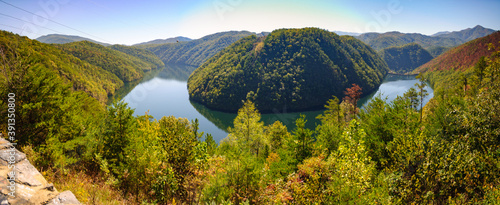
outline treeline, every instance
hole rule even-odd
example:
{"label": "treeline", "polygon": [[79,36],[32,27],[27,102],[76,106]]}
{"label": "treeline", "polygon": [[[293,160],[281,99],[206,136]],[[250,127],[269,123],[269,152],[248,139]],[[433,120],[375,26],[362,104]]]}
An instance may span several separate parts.
{"label": "treeline", "polygon": [[255,102],[258,109],[264,112],[269,112],[274,109],[301,110],[322,108],[329,98],[333,95],[342,98],[344,89],[355,83],[360,85],[364,92],[369,92],[379,86],[388,70],[386,63],[369,46],[351,36],[339,36],[334,33],[315,28],[305,28],[303,29],[284,29],[276,30],[265,37],[250,36],[236,42],[213,57],[193,72],[188,81],[189,94],[191,99],[213,109],[234,112],[242,105],[242,100],[251,99]]}
{"label": "treeline", "polygon": [[145,45],[137,45],[137,47],[149,50],[159,57],[163,62],[173,64],[184,64],[198,67],[208,59],[213,56],[226,47],[242,38],[254,34],[247,31],[230,31],[228,32],[224,32],[212,34],[199,39],[174,43],[169,43],[157,45],[153,44]]}

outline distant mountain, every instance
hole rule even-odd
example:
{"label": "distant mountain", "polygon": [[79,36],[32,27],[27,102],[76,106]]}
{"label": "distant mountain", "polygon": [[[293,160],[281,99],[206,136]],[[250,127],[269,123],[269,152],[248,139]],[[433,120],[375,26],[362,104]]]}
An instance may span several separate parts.
{"label": "distant mountain", "polygon": [[360,33],[350,32],[336,31],[332,31],[338,35],[344,35],[357,36],[361,35]]}
{"label": "distant mountain", "polygon": [[441,31],[443,32],[438,32],[430,36],[432,36],[433,37],[445,34],[448,34],[452,32],[446,31]]}
{"label": "distant mountain", "polygon": [[443,47],[453,47],[459,45],[463,43],[463,41],[455,38],[439,37],[433,37],[421,34],[415,33],[405,34],[407,33],[393,32],[389,32],[385,33],[366,33],[356,37],[366,43],[376,50],[381,50],[385,48],[397,46],[402,46],[409,43],[416,43],[427,49],[440,46]]}
{"label": "distant mountain", "polygon": [[398,32],[376,33],[365,33],[355,37],[366,43],[376,50],[380,51],[385,48],[397,46],[402,46],[409,43],[417,43],[427,50],[435,57],[446,51],[450,48],[460,45],[468,41],[491,34],[494,30],[482,28],[480,25],[473,28],[455,32],[441,32],[432,36],[415,33],[402,33]]}
{"label": "distant mountain", "polygon": [[163,39],[158,39],[146,42],[135,44],[133,46],[145,45],[158,44],[174,43],[187,41],[191,41],[192,39],[186,37],[178,36],[178,37]]}
{"label": "distant mountain", "polygon": [[54,34],[50,34],[48,35],[42,36],[34,40],[37,40],[43,43],[54,44],[62,44],[74,42],[83,41],[88,41],[99,44],[104,46],[108,46],[111,44],[104,43],[87,38],[82,37],[78,36],[66,35]]}
{"label": "distant mountain", "polygon": [[496,32],[485,37],[479,38],[449,50],[443,54],[434,59],[427,63],[417,68],[414,72],[415,73],[433,71],[464,71],[471,68],[476,64],[480,57],[485,56],[489,56],[495,51],[487,49],[490,43],[496,46],[496,49],[500,49],[500,32]]}
{"label": "distant mountain", "polygon": [[473,28],[469,28],[459,31],[444,33],[439,34],[435,34],[435,36],[442,37],[452,38],[456,38],[461,40],[465,42],[472,40],[489,35],[495,32],[495,30],[485,28],[479,25],[478,25]]}
{"label": "distant mountain", "polygon": [[199,39],[184,42],[156,45],[151,45],[145,48],[151,51],[161,59],[164,63],[183,64],[195,66],[199,66],[211,57],[226,47],[240,39],[247,36],[254,35],[255,33],[244,31],[230,31],[228,32],[224,32],[212,34]]}
{"label": "distant mountain", "polygon": [[415,43],[411,43],[398,47],[391,47],[383,49],[379,52],[380,55],[385,61],[389,67],[390,70],[397,73],[407,73],[412,71],[416,68],[424,64],[433,59],[432,55],[426,50],[422,48],[419,44]]}
{"label": "distant mountain", "polygon": [[327,101],[334,95],[341,99],[344,95],[344,91],[355,83],[361,87],[363,93],[369,93],[378,87],[388,71],[387,65],[372,48],[351,36],[340,36],[332,32],[316,28],[306,28],[302,29],[277,29],[265,37],[248,36],[232,44],[211,58],[195,70],[188,79],[188,88],[190,99],[213,109],[231,112],[235,112],[242,106],[242,101],[251,98],[261,112],[270,112],[274,109],[293,111],[315,109],[322,109]]}
{"label": "distant mountain", "polygon": [[270,32],[260,32],[262,33],[257,33],[256,36],[258,37],[262,37],[266,36],[270,34]]}

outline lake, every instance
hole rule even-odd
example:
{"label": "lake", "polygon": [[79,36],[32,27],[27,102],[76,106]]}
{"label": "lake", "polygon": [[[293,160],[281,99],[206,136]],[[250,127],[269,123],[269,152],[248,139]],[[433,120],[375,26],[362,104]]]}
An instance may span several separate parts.
{"label": "lake", "polygon": [[[165,69],[148,72],[141,81],[129,83],[117,92],[116,98],[122,98],[131,108],[135,109],[135,115],[143,115],[147,112],[155,118],[159,119],[164,116],[173,116],[186,118],[190,120],[199,119],[199,131],[212,134],[215,141],[218,142],[227,136],[227,128],[231,126],[236,114],[222,112],[211,110],[202,105],[190,101],[187,88],[187,79],[195,67],[180,65],[166,65]],[[414,76],[402,76],[389,74],[384,80],[378,90],[366,96],[359,101],[358,105],[362,107],[374,96],[381,94],[388,99],[389,102],[405,92],[418,82]],[[306,117],[307,122],[306,127],[313,129],[320,122],[315,118],[324,111],[321,110],[317,111],[299,112],[289,112],[286,110],[275,110],[270,114],[266,114],[262,115],[262,121],[267,125],[279,120],[291,130],[295,128],[295,120],[303,113]],[[426,104],[433,95],[432,89],[428,87],[429,96],[426,97],[424,101]]]}

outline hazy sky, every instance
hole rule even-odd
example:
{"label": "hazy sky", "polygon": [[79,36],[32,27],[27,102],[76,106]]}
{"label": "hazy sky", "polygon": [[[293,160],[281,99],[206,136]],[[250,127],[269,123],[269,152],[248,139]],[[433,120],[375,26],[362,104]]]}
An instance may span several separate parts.
{"label": "hazy sky", "polygon": [[455,31],[480,25],[500,31],[500,0],[446,0],[442,1],[434,0],[279,0],[110,0],[0,0],[0,29],[35,38],[43,35],[55,33],[81,36],[108,43],[128,45],[152,40],[180,36],[195,38],[218,32],[232,30],[246,30],[254,32],[269,31],[280,28],[318,27],[332,31],[361,32],[372,32],[400,31],[407,33],[421,33],[430,35],[440,31]]}

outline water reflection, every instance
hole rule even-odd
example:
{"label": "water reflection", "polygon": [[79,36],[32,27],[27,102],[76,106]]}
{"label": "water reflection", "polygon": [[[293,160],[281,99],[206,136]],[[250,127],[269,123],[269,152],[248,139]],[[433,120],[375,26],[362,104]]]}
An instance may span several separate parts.
{"label": "water reflection", "polygon": [[[189,120],[198,119],[200,124],[200,131],[212,134],[215,140],[218,142],[227,136],[228,130],[233,124],[236,114],[222,112],[211,110],[200,104],[190,101],[187,88],[187,79],[195,67],[183,65],[166,65],[164,69],[151,71],[145,74],[145,76],[142,80],[129,83],[117,93],[116,98],[121,99],[128,103],[131,108],[135,109],[135,115],[142,115],[148,111],[150,115],[158,119],[164,116],[171,116],[187,118]],[[366,104],[373,96],[379,93],[383,94],[390,101],[398,95],[402,95],[417,82],[414,76],[406,76],[388,75],[378,90],[360,100],[359,106]],[[321,114],[324,110],[303,112],[289,112],[285,109],[283,110],[275,110],[269,114],[263,114],[261,118],[265,125],[269,125],[279,120],[291,131],[295,128],[295,122],[300,116],[300,114],[305,114],[307,122],[305,127],[313,129],[321,122],[316,117]],[[427,102],[432,96],[432,89],[428,88],[430,94],[427,98]]]}
{"label": "water reflection", "polygon": [[188,79],[190,75],[196,68],[196,67],[188,65],[170,64],[166,64],[164,69],[159,72],[156,76],[163,79],[170,79],[180,81],[187,82]]}

